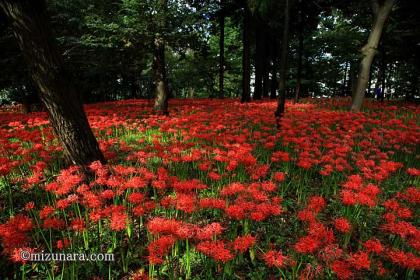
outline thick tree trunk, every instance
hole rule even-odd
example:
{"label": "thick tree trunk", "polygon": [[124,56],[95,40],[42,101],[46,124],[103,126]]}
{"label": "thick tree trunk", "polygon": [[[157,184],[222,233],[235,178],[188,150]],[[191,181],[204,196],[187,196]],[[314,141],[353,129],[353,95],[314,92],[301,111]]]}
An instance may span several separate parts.
{"label": "thick tree trunk", "polygon": [[299,27],[298,40],[298,51],[297,74],[296,85],[294,102],[298,102],[299,101],[301,85],[302,73],[303,48],[303,17],[302,12],[303,14],[302,1],[304,0],[299,0],[298,23]]}
{"label": "thick tree trunk", "polygon": [[57,50],[50,32],[48,17],[46,11],[45,2],[41,0],[1,0],[0,4],[7,16],[11,21],[16,38],[28,64],[32,78],[39,89],[39,95],[49,114],[49,119],[54,131],[63,147],[65,156],[72,164],[84,166],[96,160],[105,161],[90,127],[81,102],[63,67],[63,61]]}
{"label": "thick tree trunk", "polygon": [[279,71],[280,75],[279,84],[279,92],[278,105],[275,114],[275,116],[279,121],[282,117],[285,111],[286,91],[286,85],[287,63],[288,49],[289,27],[289,17],[290,9],[289,0],[285,0],[284,20],[283,31],[282,42],[282,46],[280,58],[280,67]]}
{"label": "thick tree trunk", "polygon": [[251,15],[250,14],[250,10],[245,2],[244,12],[243,23],[243,48],[242,69],[243,73],[242,74],[242,93],[241,102],[250,102],[250,19]]}
{"label": "thick tree trunk", "polygon": [[374,17],[374,21],[372,29],[369,36],[367,44],[361,50],[363,57],[361,62],[360,67],[357,84],[356,88],[353,94],[353,100],[351,108],[351,111],[360,111],[363,101],[365,92],[369,79],[369,75],[372,62],[375,56],[385,22],[391,10],[395,0],[384,0],[381,5],[378,0],[372,0],[373,11]]}
{"label": "thick tree trunk", "polygon": [[224,98],[224,63],[225,65],[224,56],[224,43],[225,31],[224,33],[225,25],[225,18],[223,10],[223,7],[224,1],[222,0],[220,2],[220,10],[219,21],[220,29],[219,50],[219,98]]}
{"label": "thick tree trunk", "polygon": [[166,74],[165,49],[165,41],[162,33],[164,30],[166,25],[166,21],[165,17],[167,6],[167,0],[159,0],[158,4],[159,6],[159,31],[156,35],[154,41],[154,50],[153,65],[155,84],[155,96],[154,109],[158,114],[169,115],[168,106],[168,87]]}

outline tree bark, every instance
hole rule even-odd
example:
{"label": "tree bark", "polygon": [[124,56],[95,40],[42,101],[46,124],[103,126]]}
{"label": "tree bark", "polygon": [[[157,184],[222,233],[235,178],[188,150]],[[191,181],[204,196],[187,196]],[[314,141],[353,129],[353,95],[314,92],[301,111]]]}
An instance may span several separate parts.
{"label": "tree bark", "polygon": [[289,0],[285,0],[283,32],[282,41],[282,46],[280,58],[280,67],[279,71],[280,75],[279,84],[279,92],[278,105],[274,116],[278,119],[278,124],[283,115],[285,111],[286,91],[286,83],[287,63],[288,49],[289,27],[289,17],[290,9]]}
{"label": "tree bark", "polygon": [[271,56],[272,56],[271,81],[270,95],[270,99],[276,99],[277,97],[278,79],[277,81],[278,61],[278,49],[277,51],[278,45],[275,36],[272,36]]}
{"label": "tree bark", "polygon": [[224,47],[225,31],[224,33],[225,25],[225,16],[223,10],[224,0],[220,0],[220,7],[219,22],[220,28],[219,49],[219,53],[220,51],[219,58],[219,98],[224,98],[224,63],[225,65],[224,56]]}
{"label": "tree bark", "polygon": [[375,56],[385,22],[388,17],[391,10],[395,1],[396,0],[385,0],[380,5],[379,0],[372,0],[372,6],[373,10],[374,18],[373,26],[369,36],[367,44],[363,47],[361,51],[363,56],[360,66],[357,84],[356,88],[353,94],[353,100],[352,105],[350,109],[355,112],[360,111],[363,101],[365,92],[369,79],[369,75],[372,62]]}
{"label": "tree bark", "polygon": [[256,42],[255,45],[255,81],[253,99],[258,100],[262,99],[263,82],[264,54],[264,31],[262,25],[262,21],[255,15],[256,28],[255,37]]}
{"label": "tree bark", "polygon": [[270,30],[267,24],[265,23],[263,26],[265,30],[263,33],[263,52],[262,56],[263,64],[262,73],[263,77],[262,82],[262,94],[263,98],[267,98],[269,97],[270,85],[270,81],[269,77],[270,73],[270,50],[268,42],[269,42],[270,38],[270,33],[266,30]]}
{"label": "tree bark", "polygon": [[243,46],[242,69],[242,93],[241,102],[250,102],[250,19],[251,15],[250,14],[250,10],[245,2],[243,21]]}
{"label": "tree bark", "polygon": [[155,96],[154,109],[156,113],[165,115],[169,115],[168,106],[168,87],[166,73],[165,50],[165,41],[163,35],[162,35],[166,26],[166,18],[167,0],[159,0],[158,4],[159,6],[159,11],[158,16],[160,17],[158,21],[158,25],[159,31],[155,36],[154,43],[154,50],[153,65],[155,84]]}
{"label": "tree bark", "polygon": [[299,5],[298,16],[298,24],[299,28],[298,33],[298,55],[297,70],[297,74],[296,85],[294,102],[296,103],[299,101],[301,85],[302,73],[303,48],[303,14],[302,16],[303,11],[302,4],[302,0],[299,0],[298,5]]}
{"label": "tree bark", "polygon": [[0,5],[12,23],[13,30],[30,69],[31,76],[39,89],[39,95],[49,114],[50,123],[64,150],[64,155],[69,162],[76,165],[85,166],[96,160],[105,161],[98,144],[90,127],[81,102],[73,85],[69,80],[68,76],[63,66],[63,61],[57,50],[49,26],[49,22],[45,2],[41,0],[1,0]]}
{"label": "tree bark", "polygon": [[380,79],[383,96],[385,97],[386,83],[386,73],[387,68],[386,55],[384,48],[382,52],[381,67],[380,65],[381,70],[381,74]]}
{"label": "tree bark", "polygon": [[349,64],[347,60],[345,63],[344,74],[342,88],[342,96],[346,96],[346,88],[347,80],[348,70]]}

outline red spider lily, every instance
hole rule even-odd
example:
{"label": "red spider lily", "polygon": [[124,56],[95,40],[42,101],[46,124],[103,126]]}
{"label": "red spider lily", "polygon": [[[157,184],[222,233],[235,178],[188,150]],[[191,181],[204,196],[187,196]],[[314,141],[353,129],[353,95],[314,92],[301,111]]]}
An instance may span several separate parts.
{"label": "red spider lily", "polygon": [[399,250],[393,249],[390,250],[385,253],[392,263],[397,264],[403,267],[405,267],[411,269],[416,269],[416,270],[420,269],[420,258],[416,256],[412,253],[411,252],[407,253]]}
{"label": "red spider lily", "polygon": [[216,261],[220,261],[224,263],[230,261],[234,257],[230,250],[226,248],[226,244],[222,241],[202,241],[204,242],[199,242],[196,246],[196,250],[212,258]]}
{"label": "red spider lily", "polygon": [[71,245],[71,241],[69,239],[65,238],[62,240],[58,240],[56,244],[56,247],[58,250],[62,250],[70,246]]}
{"label": "red spider lily", "polygon": [[267,252],[262,256],[262,257],[267,266],[272,267],[279,267],[277,268],[283,267],[288,259],[287,257],[283,255],[281,251],[275,251],[271,250]]}
{"label": "red spider lily", "polygon": [[128,216],[126,212],[125,211],[124,207],[120,206],[113,206],[111,211],[110,226],[111,229],[116,231],[120,231],[125,229],[127,225],[128,220]]}
{"label": "red spider lily", "polygon": [[48,218],[44,219],[42,226],[45,229],[51,229],[60,230],[65,228],[65,221],[58,218],[52,217],[54,218]]}
{"label": "red spider lily", "polygon": [[316,213],[318,213],[323,209],[325,208],[326,204],[325,199],[322,197],[317,196],[313,196],[309,198],[307,208],[310,209]]}
{"label": "red spider lily", "polygon": [[357,270],[361,270],[364,269],[369,270],[371,265],[371,264],[368,253],[361,251],[349,255],[351,256],[348,258],[348,262],[349,262],[351,266]]}
{"label": "red spider lily", "polygon": [[330,264],[335,261],[343,257],[343,250],[339,248],[340,247],[336,244],[330,244],[321,249],[319,253],[318,252],[318,257],[325,262],[325,263]]}
{"label": "red spider lily", "polygon": [[16,247],[24,246],[28,243],[29,239],[27,235],[33,228],[33,224],[30,218],[26,216],[22,215],[16,215],[8,220],[5,224],[0,224],[0,237],[2,241],[2,247],[6,253],[11,254]]}
{"label": "red spider lily", "polygon": [[220,235],[223,231],[223,227],[219,224],[221,223],[212,223],[210,224],[198,229],[196,233],[196,238],[200,240],[212,240],[215,236]]}
{"label": "red spider lily", "polygon": [[301,237],[295,245],[294,247],[297,252],[302,253],[312,253],[319,248],[320,244],[319,240],[315,238],[312,236],[304,236],[306,237]]}
{"label": "red spider lily", "polygon": [[339,232],[346,233],[350,231],[351,227],[349,221],[345,218],[342,217],[335,219],[334,223],[335,227]]}
{"label": "red spider lily", "polygon": [[131,193],[128,197],[128,201],[134,204],[138,204],[143,202],[144,198],[144,194],[143,193],[139,193],[137,192],[135,193]]}
{"label": "red spider lily", "polygon": [[70,226],[72,230],[76,231],[81,232],[85,230],[85,222],[84,220],[80,218],[77,218],[72,220]]}
{"label": "red spider lily", "polygon": [[352,271],[348,262],[341,260],[337,260],[332,263],[331,268],[340,280],[344,280],[353,278],[354,273]]}
{"label": "red spider lily", "polygon": [[149,263],[154,264],[162,264],[164,260],[163,259],[164,256],[168,253],[170,249],[174,244],[176,240],[173,237],[169,236],[162,236],[148,245],[148,249],[149,255],[148,257]]}
{"label": "red spider lily", "polygon": [[234,250],[244,253],[246,251],[255,244],[256,240],[256,238],[248,234],[248,235],[238,237],[234,240],[233,245]]}
{"label": "red spider lily", "polygon": [[224,210],[226,207],[226,201],[222,199],[214,198],[203,198],[199,200],[198,204],[200,208],[205,209],[217,209]]}
{"label": "red spider lily", "polygon": [[384,248],[380,241],[377,239],[370,239],[363,243],[363,246],[367,252],[372,253],[379,254],[383,252]]}

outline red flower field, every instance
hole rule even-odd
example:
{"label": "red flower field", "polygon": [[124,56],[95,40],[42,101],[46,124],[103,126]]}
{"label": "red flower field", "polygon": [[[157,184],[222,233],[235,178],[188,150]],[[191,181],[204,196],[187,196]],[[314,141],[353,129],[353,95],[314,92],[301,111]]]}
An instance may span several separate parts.
{"label": "red flower field", "polygon": [[[153,115],[149,101],[133,100],[86,105],[90,123],[108,162],[107,166],[95,161],[90,166],[90,177],[74,166],[65,168],[61,148],[52,132],[45,113],[22,114],[9,112],[0,113],[0,250],[0,278],[20,279],[164,279],[418,279],[420,267],[420,223],[419,154],[420,134],[419,119],[420,107],[408,104],[385,104],[367,101],[364,113],[348,113],[348,99],[308,100],[296,104],[286,103],[287,111],[278,128],[274,118],[275,102],[267,101],[242,104],[234,100],[171,100],[169,117]],[[22,249],[29,252],[80,253],[114,253],[114,262],[25,262],[21,257]]]}

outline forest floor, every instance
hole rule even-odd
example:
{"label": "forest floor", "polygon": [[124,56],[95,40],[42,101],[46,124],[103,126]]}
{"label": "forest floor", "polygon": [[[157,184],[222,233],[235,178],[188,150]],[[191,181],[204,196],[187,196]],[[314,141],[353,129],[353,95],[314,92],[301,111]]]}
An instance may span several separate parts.
{"label": "forest floor", "polygon": [[[170,100],[170,117],[153,115],[150,101],[130,100],[87,105],[86,110],[92,127],[109,164],[91,163],[92,176],[88,179],[75,167],[64,169],[62,151],[49,126],[46,113],[23,114],[11,112],[0,113],[0,268],[0,279],[160,279],[394,279],[418,279],[420,266],[420,213],[419,106],[403,103],[394,104],[367,101],[363,113],[348,113],[349,99],[304,100],[298,104],[287,103],[285,115],[278,130],[274,118],[276,103],[272,100],[242,104],[234,100]],[[114,262],[34,262],[22,260],[22,250],[30,252],[101,253],[114,254]]]}

